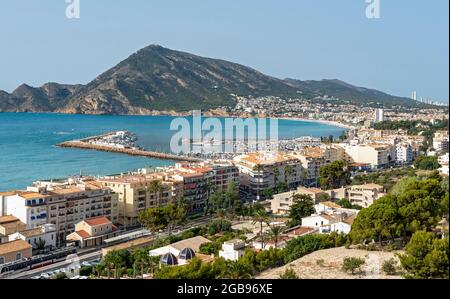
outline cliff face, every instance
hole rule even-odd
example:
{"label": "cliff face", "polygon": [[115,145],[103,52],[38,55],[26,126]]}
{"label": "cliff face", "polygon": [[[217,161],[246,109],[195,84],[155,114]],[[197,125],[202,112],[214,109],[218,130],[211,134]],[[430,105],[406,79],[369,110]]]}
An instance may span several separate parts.
{"label": "cliff face", "polygon": [[307,99],[325,95],[332,96],[362,104],[375,101],[400,105],[412,105],[412,100],[396,97],[377,91],[353,86],[338,80],[304,81],[289,79],[283,80],[267,76],[251,68],[222,60],[206,58],[157,46],[152,45],[138,51],[114,67],[100,75],[94,80],[86,85],[66,85],[55,83],[48,83],[38,88],[23,84],[10,94],[0,91],[0,111],[17,112],[51,112],[97,114],[175,114],[195,109],[208,110],[223,106],[234,106],[233,95],[250,96],[285,96],[294,98],[300,95]]}

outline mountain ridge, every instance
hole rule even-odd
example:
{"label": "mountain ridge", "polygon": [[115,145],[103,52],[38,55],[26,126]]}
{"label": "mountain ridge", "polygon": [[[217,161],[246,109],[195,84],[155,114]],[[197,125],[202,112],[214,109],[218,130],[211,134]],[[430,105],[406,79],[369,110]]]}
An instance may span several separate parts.
{"label": "mountain ridge", "polygon": [[363,105],[408,106],[420,106],[407,98],[397,97],[380,91],[352,85],[338,79],[310,80],[303,81],[289,78],[281,79],[266,75],[250,67],[220,59],[216,59],[198,56],[190,53],[168,49],[158,45],[150,45],[135,52],[85,85],[77,84],[62,84],[50,82],[38,87],[22,84],[10,94],[0,90],[0,112],[49,112],[95,114],[154,114],[166,111],[183,112],[195,109],[207,110],[225,106],[229,107],[234,105],[234,96],[275,96],[297,98],[308,100],[325,96],[337,98],[341,100]]}

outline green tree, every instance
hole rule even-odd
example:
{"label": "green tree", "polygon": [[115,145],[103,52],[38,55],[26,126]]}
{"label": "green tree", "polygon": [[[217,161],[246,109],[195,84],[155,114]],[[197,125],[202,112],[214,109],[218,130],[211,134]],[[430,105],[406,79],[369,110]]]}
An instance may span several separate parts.
{"label": "green tree", "polygon": [[440,166],[438,162],[437,156],[419,156],[414,162],[414,167],[418,169],[425,170],[434,170],[439,168]]}
{"label": "green tree", "polygon": [[289,225],[294,226],[301,225],[302,218],[309,216],[314,213],[314,202],[311,196],[303,194],[293,194],[293,203],[290,208],[289,213],[289,220],[290,218]]}
{"label": "green tree", "polygon": [[417,278],[421,279],[434,278],[449,278],[449,242],[448,238],[442,239],[437,239],[433,233],[422,231],[417,231],[412,237],[405,249],[405,254],[400,254],[399,257],[401,264],[406,271],[405,277],[410,278]]}
{"label": "green tree", "polygon": [[138,215],[138,219],[139,223],[152,232],[157,232],[167,226],[167,220],[164,212],[162,208],[150,208],[140,212]]}
{"label": "green tree", "polygon": [[178,203],[177,205],[173,204],[169,204],[163,207],[162,209],[162,213],[165,218],[165,222],[168,229],[169,236],[170,235],[171,235],[173,228],[177,226],[178,225],[182,225],[186,220],[186,211],[184,207],[183,203]]}
{"label": "green tree", "polygon": [[227,265],[223,278],[230,279],[251,279],[252,277],[251,270],[242,263],[239,261],[230,261]]}
{"label": "green tree", "polygon": [[359,270],[361,266],[365,264],[365,260],[361,258],[351,257],[346,257],[343,262],[342,269],[345,272],[351,272],[352,276],[353,275],[355,274],[357,270]]}
{"label": "green tree", "polygon": [[329,189],[336,189],[346,185],[351,182],[350,177],[350,173],[346,167],[345,161],[339,160],[340,161],[335,161],[331,163],[320,168],[319,173],[319,184],[321,188],[326,190]]}

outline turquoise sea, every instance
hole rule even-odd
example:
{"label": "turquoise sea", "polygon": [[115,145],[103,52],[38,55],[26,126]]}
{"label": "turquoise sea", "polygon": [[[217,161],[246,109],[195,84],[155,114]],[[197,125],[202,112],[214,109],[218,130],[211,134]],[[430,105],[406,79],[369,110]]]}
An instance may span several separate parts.
{"label": "turquoise sea", "polygon": [[[120,154],[83,150],[59,148],[54,145],[64,141],[81,138],[117,130],[127,130],[137,134],[139,145],[149,150],[168,151],[170,140],[175,131],[170,131],[170,124],[174,117],[164,116],[123,116],[89,115],[75,115],[36,113],[0,113],[0,191],[4,191],[23,188],[37,180],[42,179],[60,178],[81,173],[95,175],[113,174],[148,166],[158,166],[171,164],[175,162],[128,156]],[[320,123],[285,120],[279,120],[279,138],[288,138],[304,136],[339,136],[344,129]]]}

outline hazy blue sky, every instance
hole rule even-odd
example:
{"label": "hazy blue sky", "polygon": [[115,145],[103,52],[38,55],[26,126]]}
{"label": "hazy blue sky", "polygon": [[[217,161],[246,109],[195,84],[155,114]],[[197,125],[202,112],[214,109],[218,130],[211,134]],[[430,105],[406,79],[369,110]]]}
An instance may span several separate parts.
{"label": "hazy blue sky", "polygon": [[224,59],[250,66],[266,74],[282,78],[288,77],[302,79],[338,78],[353,84],[382,90],[397,95],[409,97],[413,89],[417,90],[418,96],[429,97],[447,102],[449,93],[448,0],[381,0],[381,19],[367,19],[365,13],[366,5],[365,0],[129,0],[81,0],[81,19],[67,19],[65,15],[66,0],[0,0],[0,88],[10,92],[21,83],[39,86],[48,81],[64,83],[86,83],[142,47],[152,43],[205,56]]}

